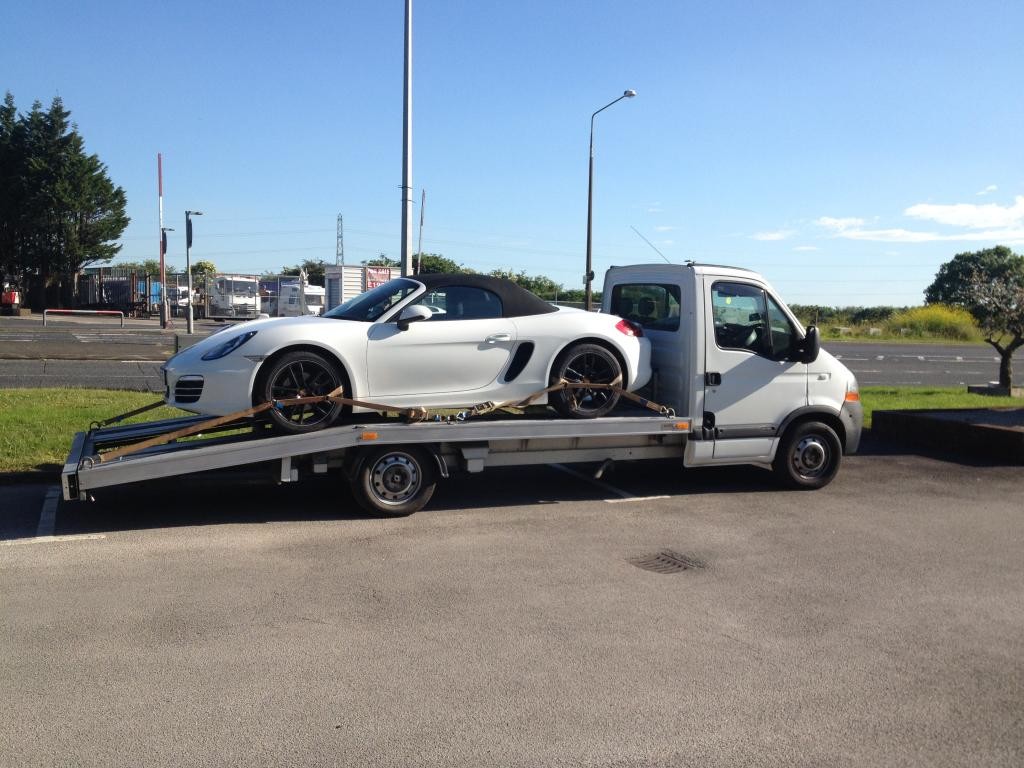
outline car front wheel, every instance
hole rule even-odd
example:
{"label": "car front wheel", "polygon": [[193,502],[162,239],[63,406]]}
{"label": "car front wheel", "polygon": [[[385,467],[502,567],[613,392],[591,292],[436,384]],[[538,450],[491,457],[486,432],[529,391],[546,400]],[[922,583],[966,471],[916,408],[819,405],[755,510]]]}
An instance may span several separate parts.
{"label": "car front wheel", "polygon": [[[622,369],[616,356],[605,347],[591,343],[576,343],[567,348],[558,358],[552,370],[551,383],[555,384],[562,380],[577,384],[597,384],[622,386]],[[619,394],[610,388],[572,387],[553,392],[550,397],[551,406],[563,417],[582,419],[600,417],[610,412],[618,402]]]}
{"label": "car front wheel", "polygon": [[[259,378],[253,398],[254,403],[327,395],[343,384],[343,377],[334,363],[318,353],[303,350],[288,353],[271,362],[270,368]],[[269,410],[269,419],[278,430],[294,434],[315,431],[331,425],[342,413],[343,405],[326,402],[276,406]]]}

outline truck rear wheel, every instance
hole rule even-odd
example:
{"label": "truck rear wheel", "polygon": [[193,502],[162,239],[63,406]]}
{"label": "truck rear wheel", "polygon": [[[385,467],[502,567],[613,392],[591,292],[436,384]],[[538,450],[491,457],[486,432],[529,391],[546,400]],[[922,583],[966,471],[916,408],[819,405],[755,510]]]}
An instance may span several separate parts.
{"label": "truck rear wheel", "polygon": [[367,511],[379,515],[397,517],[410,515],[425,506],[432,496],[436,487],[436,468],[433,457],[423,449],[398,446],[384,446],[368,450],[352,483],[353,492],[359,504]]}
{"label": "truck rear wheel", "polygon": [[778,480],[784,486],[797,489],[809,490],[821,488],[830,483],[837,473],[841,461],[842,449],[837,433],[826,424],[815,421],[805,421],[789,428],[782,439],[773,463],[773,469]]}

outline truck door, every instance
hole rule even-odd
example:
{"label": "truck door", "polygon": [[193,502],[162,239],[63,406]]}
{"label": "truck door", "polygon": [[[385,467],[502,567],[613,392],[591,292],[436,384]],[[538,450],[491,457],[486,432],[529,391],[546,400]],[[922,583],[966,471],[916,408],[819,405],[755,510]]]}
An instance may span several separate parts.
{"label": "truck door", "polygon": [[772,443],[782,422],[791,412],[807,404],[807,365],[787,360],[797,336],[792,322],[776,301],[758,284],[705,276],[705,348],[704,435],[714,440],[714,458],[765,458],[770,455]]}

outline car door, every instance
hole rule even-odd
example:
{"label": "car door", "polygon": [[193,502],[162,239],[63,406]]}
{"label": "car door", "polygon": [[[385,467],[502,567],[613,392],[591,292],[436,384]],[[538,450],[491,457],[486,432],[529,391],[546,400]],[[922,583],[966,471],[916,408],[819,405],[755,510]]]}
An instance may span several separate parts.
{"label": "car door", "polygon": [[367,349],[367,370],[371,397],[379,398],[446,393],[471,392],[488,388],[507,365],[516,342],[516,327],[510,319],[502,317],[502,307],[499,297],[486,289],[468,286],[449,286],[443,290],[423,296],[418,302],[431,308],[431,317],[411,323],[402,331],[396,322],[378,323],[371,326]]}
{"label": "car door", "polygon": [[706,322],[704,422],[705,431],[715,439],[714,458],[756,458],[770,456],[772,443],[783,420],[793,411],[807,404],[807,365],[786,360],[796,334],[792,322],[760,285],[706,276],[705,281],[705,316]]}

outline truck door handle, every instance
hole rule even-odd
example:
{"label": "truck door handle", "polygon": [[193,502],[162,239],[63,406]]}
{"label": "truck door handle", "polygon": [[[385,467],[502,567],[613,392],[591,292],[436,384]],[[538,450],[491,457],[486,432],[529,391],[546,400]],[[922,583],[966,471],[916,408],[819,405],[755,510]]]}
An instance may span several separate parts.
{"label": "truck door handle", "polygon": [[512,340],[511,334],[505,333],[500,333],[496,334],[492,334],[485,339],[486,343],[493,344],[499,342],[507,342]]}
{"label": "truck door handle", "polygon": [[717,372],[705,372],[705,386],[716,386],[721,385],[722,381],[722,377],[721,373]]}

